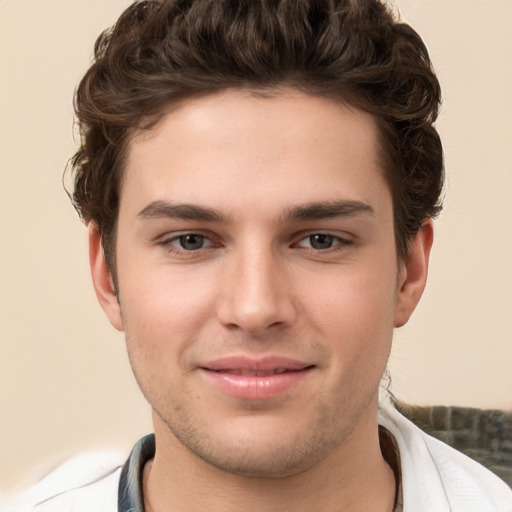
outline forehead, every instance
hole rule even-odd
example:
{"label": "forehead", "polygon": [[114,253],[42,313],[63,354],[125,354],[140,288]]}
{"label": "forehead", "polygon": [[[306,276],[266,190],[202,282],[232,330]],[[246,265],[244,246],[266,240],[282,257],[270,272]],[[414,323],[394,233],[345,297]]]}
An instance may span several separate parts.
{"label": "forehead", "polygon": [[369,202],[367,197],[382,192],[382,187],[387,188],[380,162],[377,124],[371,115],[331,99],[288,91],[266,96],[236,90],[185,100],[173,106],[153,128],[138,133],[129,144],[124,178],[121,190],[121,204],[146,200],[172,200],[197,203],[218,201],[225,207],[248,204],[252,198],[260,205],[262,197],[273,199],[281,205],[318,200],[347,198]]}

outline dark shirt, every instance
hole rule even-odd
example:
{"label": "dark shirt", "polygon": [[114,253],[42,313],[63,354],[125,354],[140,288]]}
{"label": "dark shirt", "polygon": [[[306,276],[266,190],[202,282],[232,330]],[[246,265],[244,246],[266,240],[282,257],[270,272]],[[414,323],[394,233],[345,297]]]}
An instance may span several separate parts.
{"label": "dark shirt", "polygon": [[142,488],[143,469],[146,463],[154,457],[155,453],[155,438],[154,434],[150,434],[139,440],[132,450],[130,455],[123,467],[120,477],[118,495],[118,512],[144,512],[144,504]]}
{"label": "dark shirt", "polygon": [[[154,457],[155,453],[155,437],[153,433],[144,437],[137,442],[122,469],[120,477],[118,495],[118,512],[144,512],[143,485],[143,470],[146,463]],[[397,491],[396,496],[399,497],[400,489],[398,484],[400,481],[398,451],[396,444],[391,434],[384,427],[379,426],[379,433],[382,451],[384,456],[394,471],[397,484]],[[397,511],[402,509],[397,507],[397,498],[395,505]]]}

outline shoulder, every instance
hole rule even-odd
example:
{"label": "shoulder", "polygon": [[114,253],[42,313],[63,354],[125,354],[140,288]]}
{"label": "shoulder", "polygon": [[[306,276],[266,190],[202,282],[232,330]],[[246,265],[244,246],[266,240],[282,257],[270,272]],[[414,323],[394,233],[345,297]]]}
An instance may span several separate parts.
{"label": "shoulder", "polygon": [[88,512],[95,510],[106,512],[117,512],[118,485],[122,466],[127,456],[119,453],[105,452],[107,453],[89,453],[78,456],[67,461],[30,488],[25,491],[5,497],[1,507],[3,512]]}
{"label": "shoulder", "polygon": [[425,433],[404,417],[391,404],[384,404],[379,413],[379,423],[391,432],[398,446],[402,473],[402,487],[404,502],[404,510],[421,510],[427,512],[455,511],[474,512],[512,512],[512,491],[502,480],[475,461]]}

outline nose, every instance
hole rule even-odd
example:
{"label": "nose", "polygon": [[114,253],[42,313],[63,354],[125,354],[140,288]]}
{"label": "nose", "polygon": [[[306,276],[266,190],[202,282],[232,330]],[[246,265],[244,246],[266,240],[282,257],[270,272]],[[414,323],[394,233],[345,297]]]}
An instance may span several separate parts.
{"label": "nose", "polygon": [[218,320],[225,326],[231,329],[239,329],[253,336],[263,336],[267,331],[291,325],[296,320],[296,309],[293,298],[292,284],[289,280],[284,263],[270,250],[247,250],[240,254],[233,254],[226,263],[222,287],[223,291],[218,306]]}

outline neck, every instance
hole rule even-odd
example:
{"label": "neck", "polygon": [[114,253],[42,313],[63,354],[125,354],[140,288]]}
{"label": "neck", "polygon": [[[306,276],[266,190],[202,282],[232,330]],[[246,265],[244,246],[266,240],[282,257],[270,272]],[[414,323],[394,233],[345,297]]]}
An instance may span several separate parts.
{"label": "neck", "polygon": [[155,426],[157,448],[154,460],[146,465],[143,484],[146,512],[186,512],[204,510],[211,512],[233,512],[241,510],[252,512],[321,512],[360,512],[370,510],[374,512],[393,512],[396,484],[393,472],[382,456],[376,419],[374,415],[374,420],[357,426],[343,445],[337,447],[321,462],[297,474],[276,478],[251,477],[230,473],[215,467],[192,454],[173,437],[167,428],[156,419]]}

